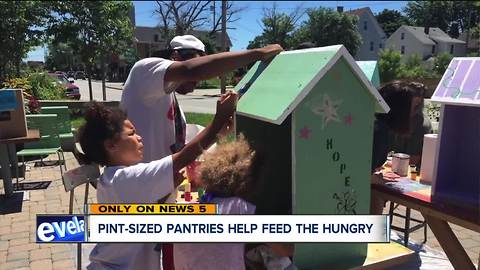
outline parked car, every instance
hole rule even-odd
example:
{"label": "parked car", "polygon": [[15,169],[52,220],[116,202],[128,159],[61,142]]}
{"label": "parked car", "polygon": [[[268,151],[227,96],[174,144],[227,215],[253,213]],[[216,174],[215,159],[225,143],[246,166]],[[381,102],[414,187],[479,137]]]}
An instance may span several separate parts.
{"label": "parked car", "polygon": [[60,73],[49,73],[48,75],[55,79],[56,79],[57,83],[63,86],[65,90],[65,95],[67,98],[79,100],[81,95],[80,96],[79,88],[75,84],[70,82],[64,74]]}
{"label": "parked car", "polygon": [[81,71],[77,71],[75,74],[75,79],[86,79],[86,75],[85,72]]}
{"label": "parked car", "polygon": [[61,71],[55,71],[54,74],[60,75],[67,76],[67,74],[65,72]]}
{"label": "parked car", "polygon": [[75,77],[75,71],[70,71],[66,73],[67,78],[70,83],[74,83]]}

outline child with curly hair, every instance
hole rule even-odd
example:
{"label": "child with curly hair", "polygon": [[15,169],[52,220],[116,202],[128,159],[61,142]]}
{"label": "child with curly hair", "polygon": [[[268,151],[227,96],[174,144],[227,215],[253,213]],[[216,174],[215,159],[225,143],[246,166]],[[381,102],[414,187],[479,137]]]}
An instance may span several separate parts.
{"label": "child with curly hair", "polygon": [[[206,192],[201,201],[204,203],[216,203],[220,214],[229,214],[233,215],[244,214],[254,214],[255,210],[255,206],[247,201],[249,193],[252,189],[254,181],[258,178],[261,167],[261,161],[257,153],[251,149],[247,141],[241,136],[235,141],[222,143],[218,145],[213,152],[206,152],[204,155],[204,161],[199,168],[199,175]],[[176,270],[195,269],[245,269],[244,254],[245,245],[242,243],[214,243],[210,244],[198,243],[179,243],[174,245],[174,261]]]}
{"label": "child with curly hair", "polygon": [[[173,191],[182,179],[176,177],[178,171],[193,161],[216,140],[216,136],[228,122],[235,109],[237,97],[236,93],[228,93],[227,95],[223,95],[217,103],[217,112],[211,124],[200,133],[188,144],[178,152],[164,158],[146,163],[141,163],[143,156],[143,149],[142,138],[137,134],[134,126],[129,120],[125,112],[118,108],[109,108],[94,102],[87,111],[85,116],[86,122],[79,132],[79,140],[87,161],[96,163],[105,166],[104,173],[100,176],[97,186],[97,203],[156,203],[158,199],[164,197]],[[98,243],[90,255],[91,264],[86,268],[91,269],[162,269],[160,253],[154,250],[155,243],[145,244],[126,244]]]}

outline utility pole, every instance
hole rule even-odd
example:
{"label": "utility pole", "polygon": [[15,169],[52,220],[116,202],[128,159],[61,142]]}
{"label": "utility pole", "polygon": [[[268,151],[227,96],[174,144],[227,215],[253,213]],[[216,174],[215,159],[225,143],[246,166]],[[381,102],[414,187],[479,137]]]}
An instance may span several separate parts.
{"label": "utility pole", "polygon": [[471,10],[469,10],[468,15],[467,25],[466,34],[466,54],[468,54],[469,45],[470,39],[470,30],[471,24],[470,26],[471,16]]}
{"label": "utility pole", "polygon": [[[227,40],[226,35],[226,21],[227,1],[223,0],[222,1],[222,51],[225,52],[227,47],[226,44]],[[221,78],[221,92],[223,95],[226,91],[226,80],[225,75],[222,75]]]}

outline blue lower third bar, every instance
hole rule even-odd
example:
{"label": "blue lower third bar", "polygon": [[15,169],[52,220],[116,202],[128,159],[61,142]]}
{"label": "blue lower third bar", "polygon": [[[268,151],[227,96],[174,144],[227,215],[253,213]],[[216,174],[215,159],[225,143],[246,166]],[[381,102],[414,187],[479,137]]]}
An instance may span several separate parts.
{"label": "blue lower third bar", "polygon": [[37,215],[36,238],[36,243],[47,243],[70,242],[85,242],[85,233],[86,229],[85,218],[83,215]]}

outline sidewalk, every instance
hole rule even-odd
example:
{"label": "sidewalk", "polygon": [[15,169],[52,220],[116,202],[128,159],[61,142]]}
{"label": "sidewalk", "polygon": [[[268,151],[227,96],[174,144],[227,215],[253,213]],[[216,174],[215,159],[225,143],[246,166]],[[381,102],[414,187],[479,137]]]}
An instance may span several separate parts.
{"label": "sidewalk", "polygon": [[[65,192],[60,176],[58,167],[33,167],[33,162],[28,162],[32,169],[27,173],[25,182],[38,181],[52,181],[47,189],[29,191],[31,199],[23,202],[22,212],[4,215],[0,215],[0,270],[21,269],[36,269],[40,270],[57,269],[74,269],[76,265],[76,244],[35,244],[36,214],[60,214],[68,212],[69,194]],[[466,250],[473,262],[477,264],[480,251],[480,234],[452,224],[453,230]],[[74,213],[80,213],[82,208],[84,189],[80,186],[75,194]],[[442,250],[432,232],[428,229],[428,239],[426,244],[432,248]],[[66,153],[67,166],[69,169],[79,166],[71,153]],[[423,242],[423,229],[411,234],[411,240],[418,243]],[[90,189],[89,202],[96,202],[95,189]],[[399,226],[403,226],[403,220],[395,218],[393,223]],[[418,212],[412,210],[413,217],[422,218]],[[0,181],[0,192],[3,193],[3,181]],[[405,208],[401,207],[397,211],[404,213]],[[84,254],[83,262],[88,260]]]}
{"label": "sidewalk", "polygon": [[[57,269],[74,269],[76,265],[76,244],[35,244],[36,214],[68,214],[69,194],[65,192],[58,167],[51,166],[47,167],[33,167],[33,162],[27,162],[31,169],[26,175],[26,179],[21,182],[44,181],[52,181],[47,189],[29,191],[30,197],[28,201],[23,201],[22,212],[4,215],[0,215],[0,270],[7,269],[36,269],[40,270]],[[74,213],[80,213],[82,208],[84,189],[80,187],[75,194]],[[65,153],[66,162],[69,169],[79,166],[77,162],[71,153]],[[89,201],[94,202],[96,197],[95,190],[90,189]],[[0,189],[3,194],[3,181],[0,181]]]}
{"label": "sidewalk", "polygon": [[[188,95],[201,96],[210,96],[215,97],[220,95],[220,89],[218,88],[212,88],[210,89],[195,89],[194,92],[188,94]],[[123,82],[106,82],[106,88],[118,90],[122,91],[123,89]],[[227,90],[233,90],[233,87],[227,87]],[[102,82],[100,81],[95,81],[100,83]]]}

